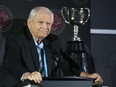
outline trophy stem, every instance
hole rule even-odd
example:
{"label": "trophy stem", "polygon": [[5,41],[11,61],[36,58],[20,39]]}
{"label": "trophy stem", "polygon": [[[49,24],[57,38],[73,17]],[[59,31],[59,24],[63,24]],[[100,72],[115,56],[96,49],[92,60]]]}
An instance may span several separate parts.
{"label": "trophy stem", "polygon": [[74,25],[74,36],[73,40],[76,41],[80,41],[80,38],[78,36],[78,26],[76,25]]}

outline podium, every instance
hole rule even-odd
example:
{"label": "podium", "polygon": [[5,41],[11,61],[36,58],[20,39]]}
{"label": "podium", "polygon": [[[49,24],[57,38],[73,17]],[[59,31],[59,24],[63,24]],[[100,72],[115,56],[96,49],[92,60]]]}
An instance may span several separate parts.
{"label": "podium", "polygon": [[42,79],[44,80],[39,84],[37,84],[33,82],[27,83],[29,84],[24,84],[20,86],[17,87],[92,87],[93,83],[93,79],[80,77],[47,77]]}

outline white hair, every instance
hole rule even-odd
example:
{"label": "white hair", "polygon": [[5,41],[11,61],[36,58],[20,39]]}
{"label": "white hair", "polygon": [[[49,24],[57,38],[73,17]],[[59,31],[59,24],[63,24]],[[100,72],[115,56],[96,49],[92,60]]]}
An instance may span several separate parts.
{"label": "white hair", "polygon": [[30,12],[28,19],[32,19],[33,18],[37,15],[40,10],[45,10],[51,13],[52,15],[52,23],[54,20],[54,15],[52,11],[46,7],[40,6],[33,8]]}

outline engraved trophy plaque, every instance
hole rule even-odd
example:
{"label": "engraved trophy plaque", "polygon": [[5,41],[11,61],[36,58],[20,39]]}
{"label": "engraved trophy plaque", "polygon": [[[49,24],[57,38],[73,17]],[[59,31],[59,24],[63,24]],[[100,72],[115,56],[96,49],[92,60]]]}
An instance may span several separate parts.
{"label": "engraved trophy plaque", "polygon": [[63,17],[63,18],[66,23],[71,25],[72,27],[73,25],[74,30],[74,34],[73,39],[72,41],[68,41],[67,44],[66,49],[67,51],[73,59],[75,61],[79,64],[80,64],[81,68],[85,71],[88,72],[87,66],[88,67],[87,61],[87,57],[88,53],[87,53],[85,48],[84,43],[80,38],[78,35],[78,26],[80,25],[84,25],[88,20],[90,16],[90,9],[88,8],[70,8],[70,9],[66,7],[64,7],[61,9],[61,13]]}

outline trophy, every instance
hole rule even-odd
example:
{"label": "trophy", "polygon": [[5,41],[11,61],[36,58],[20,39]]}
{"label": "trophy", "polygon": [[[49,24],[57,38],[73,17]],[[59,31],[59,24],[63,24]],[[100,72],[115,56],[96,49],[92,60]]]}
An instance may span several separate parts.
{"label": "trophy", "polygon": [[77,9],[73,8],[69,9],[67,7],[63,7],[61,10],[61,13],[63,18],[66,23],[71,25],[74,26],[74,35],[73,39],[74,41],[79,40],[81,39],[78,37],[78,25],[84,25],[88,20],[90,16],[90,12],[89,8],[75,8]]}
{"label": "trophy", "polygon": [[71,25],[72,27],[73,25],[74,31],[73,41],[69,41],[67,42],[66,51],[70,54],[71,58],[79,64],[80,64],[81,67],[79,68],[83,68],[84,71],[88,72],[87,56],[88,54],[85,48],[84,43],[80,38],[78,35],[78,29],[79,27],[77,26],[82,25],[84,25],[88,20],[90,16],[90,12],[89,8],[70,8],[70,9],[66,7],[63,7],[61,10],[61,14],[63,18],[66,23]]}

